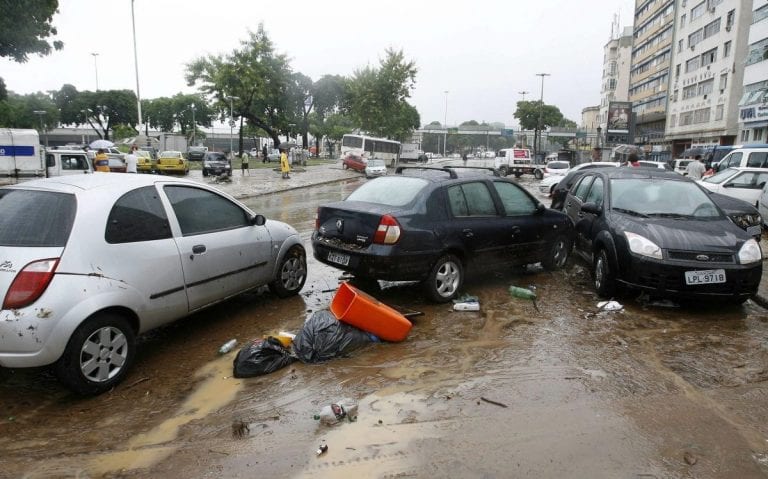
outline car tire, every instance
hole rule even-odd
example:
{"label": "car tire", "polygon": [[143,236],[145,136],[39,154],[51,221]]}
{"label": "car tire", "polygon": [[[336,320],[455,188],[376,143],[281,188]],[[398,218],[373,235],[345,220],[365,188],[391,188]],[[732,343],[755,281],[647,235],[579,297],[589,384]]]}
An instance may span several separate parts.
{"label": "car tire", "polygon": [[543,177],[544,175],[542,170],[540,169],[535,169],[534,172],[534,177],[539,180],[543,179]]}
{"label": "car tire", "polygon": [[349,168],[347,164],[342,164],[342,168],[345,170]]}
{"label": "car tire", "polygon": [[595,259],[594,264],[593,276],[594,280],[595,288],[599,296],[605,298],[609,298],[614,295],[616,291],[615,276],[614,272],[611,269],[607,253],[605,249],[601,249]]}
{"label": "car tire", "polygon": [[82,395],[96,395],[109,390],[123,380],[135,360],[135,332],[126,318],[112,313],[101,313],[88,319],[77,328],[70,338],[63,354],[54,366],[54,371],[59,380],[72,391]]}
{"label": "car tire", "polygon": [[455,255],[448,254],[439,258],[431,270],[427,278],[423,283],[424,291],[428,298],[434,302],[441,303],[449,302],[456,297],[463,284],[464,272],[461,262]]}
{"label": "car tire", "polygon": [[501,166],[499,169],[499,174],[503,177],[505,177],[509,175],[508,168],[505,166]]}
{"label": "car tire", "polygon": [[541,262],[543,267],[548,271],[554,271],[562,269],[567,262],[570,254],[572,244],[570,239],[565,233],[557,236],[547,252],[546,256]]}
{"label": "car tire", "polygon": [[298,245],[292,247],[283,258],[277,271],[277,276],[268,286],[271,292],[281,298],[286,298],[290,296],[298,294],[305,284],[307,277],[307,271],[306,254],[304,248]]}
{"label": "car tire", "polygon": [[549,194],[550,197],[552,197],[554,193],[555,189],[557,185],[557,183],[555,183],[555,184],[551,186]]}
{"label": "car tire", "polygon": [[514,173],[515,178],[520,178],[522,175],[522,173]]}
{"label": "car tire", "polygon": [[205,169],[203,169],[202,172],[203,177],[207,177],[209,174],[207,170]]}

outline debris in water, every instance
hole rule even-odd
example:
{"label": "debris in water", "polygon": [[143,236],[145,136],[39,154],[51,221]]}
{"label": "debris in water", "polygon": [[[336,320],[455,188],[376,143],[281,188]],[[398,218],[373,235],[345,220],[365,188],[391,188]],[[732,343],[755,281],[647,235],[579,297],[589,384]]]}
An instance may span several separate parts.
{"label": "debris in water", "polygon": [[623,309],[623,305],[616,301],[610,300],[612,301],[604,301],[598,302],[597,307],[604,311],[618,311]]}
{"label": "debris in water", "polygon": [[481,400],[490,404],[496,405],[502,407],[502,408],[506,408],[509,407],[505,404],[495,401],[482,397],[480,397]]}
{"label": "debris in water", "polygon": [[687,451],[684,454],[684,461],[689,465],[695,465],[697,462],[697,458],[691,452]]}
{"label": "debris in water", "polygon": [[233,437],[240,439],[245,437],[249,435],[250,431],[249,424],[242,420],[235,420],[232,424],[232,433]]}

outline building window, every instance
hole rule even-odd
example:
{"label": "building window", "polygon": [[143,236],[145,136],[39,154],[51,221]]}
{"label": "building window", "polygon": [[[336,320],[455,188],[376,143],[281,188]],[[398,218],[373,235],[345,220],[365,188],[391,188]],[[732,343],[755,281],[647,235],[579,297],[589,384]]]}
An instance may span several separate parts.
{"label": "building window", "polygon": [[725,58],[729,57],[731,50],[732,42],[730,41],[728,41],[724,43],[724,48],[723,57]]}
{"label": "building window", "polygon": [[681,65],[677,64],[675,68],[675,75],[676,79],[678,76],[679,78]]}
{"label": "building window", "polygon": [[715,121],[722,120],[723,118],[724,110],[724,106],[725,105],[721,104],[716,106]]}
{"label": "building window", "polygon": [[697,44],[702,41],[703,37],[703,29],[699,29],[688,36],[688,46],[692,48]]}
{"label": "building window", "polygon": [[680,114],[679,122],[679,126],[686,126],[692,124],[693,114],[693,112],[686,112]]}
{"label": "building window", "polygon": [[763,38],[763,39],[748,46],[747,60],[746,58],[745,65],[749,65],[761,62],[768,59],[768,38]]}
{"label": "building window", "polygon": [[722,93],[727,87],[727,78],[728,74],[726,73],[720,74],[719,89]]}
{"label": "building window", "polygon": [[694,123],[704,123],[709,122],[710,118],[710,108],[702,108],[704,109],[694,110]]}
{"label": "building window", "polygon": [[706,95],[712,92],[714,87],[714,79],[709,79],[698,84],[698,95]]}
{"label": "building window", "polygon": [[697,85],[694,84],[683,88],[683,94],[682,98],[683,100],[695,97],[697,89]]}
{"label": "building window", "polygon": [[754,135],[753,141],[762,141],[763,137],[763,129],[761,128],[759,128],[754,130]]}
{"label": "building window", "polygon": [[698,69],[700,64],[700,58],[701,57],[697,56],[693,58],[692,58],[686,62],[685,72],[688,73],[692,72]]}
{"label": "building window", "polygon": [[711,22],[704,27],[703,38],[705,39],[710,37],[720,31],[720,26],[721,20],[719,18],[712,22]]}
{"label": "building window", "polygon": [[670,117],[670,126],[672,127],[676,126],[676,114],[671,114]]}
{"label": "building window", "polygon": [[685,27],[686,21],[686,14],[682,14],[680,20],[680,28]]}
{"label": "building window", "polygon": [[742,130],[741,135],[741,142],[744,143],[749,141],[749,130]]}
{"label": "building window", "polygon": [[681,52],[682,48],[683,48],[684,40],[680,39],[678,42],[678,46],[677,51],[678,53]]}
{"label": "building window", "polygon": [[752,23],[756,23],[766,18],[768,18],[768,4],[764,5],[753,12],[753,18]]}
{"label": "building window", "polygon": [[735,10],[731,10],[727,13],[726,20],[726,29],[730,30],[732,27],[734,23],[735,19]]}
{"label": "building window", "polygon": [[692,21],[700,17],[705,13],[706,9],[706,2],[702,2],[692,8],[691,10],[690,17],[691,21]]}
{"label": "building window", "polygon": [[710,50],[702,54],[701,63],[701,67],[707,66],[715,62],[717,58],[717,48]]}

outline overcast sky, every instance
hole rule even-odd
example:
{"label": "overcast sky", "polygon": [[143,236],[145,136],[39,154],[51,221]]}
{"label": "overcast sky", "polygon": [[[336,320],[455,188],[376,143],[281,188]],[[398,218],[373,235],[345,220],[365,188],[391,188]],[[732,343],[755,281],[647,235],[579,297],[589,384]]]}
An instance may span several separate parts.
{"label": "overcast sky", "polygon": [[[316,80],[325,74],[351,75],[357,69],[369,64],[376,67],[388,47],[403,51],[407,59],[415,61],[418,71],[411,102],[420,113],[422,124],[446,119],[449,126],[470,120],[505,123],[509,127],[517,124],[512,114],[523,90],[527,100],[539,99],[542,81],[535,73],[550,73],[544,80],[544,102],[559,107],[566,117],[580,124],[582,108],[598,104],[604,47],[609,39],[614,15],[619,14],[621,26],[631,26],[634,0],[509,0],[447,1],[392,0],[375,2],[338,0],[269,2],[258,0],[135,0],[134,5],[140,93],[143,100],[195,91],[184,83],[185,64],[200,56],[226,54],[237,48],[262,21],[278,52],[288,54],[292,68]],[[65,49],[43,58],[35,56],[22,65],[3,58],[0,72],[9,90],[22,94],[59,89],[64,84],[72,84],[79,90],[95,90],[98,71],[98,89],[136,89],[130,0],[59,0],[59,12],[53,20]]]}

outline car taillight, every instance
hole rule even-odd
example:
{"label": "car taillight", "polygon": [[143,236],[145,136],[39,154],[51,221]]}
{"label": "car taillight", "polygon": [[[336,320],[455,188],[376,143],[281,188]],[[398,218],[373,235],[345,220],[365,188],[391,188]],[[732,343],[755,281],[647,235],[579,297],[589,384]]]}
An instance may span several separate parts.
{"label": "car taillight", "polygon": [[29,305],[38,299],[46,289],[55,273],[60,258],[51,258],[33,262],[26,265],[15,277],[5,297],[3,304],[3,309],[17,309]]}
{"label": "car taillight", "polygon": [[373,243],[380,244],[395,244],[399,240],[401,233],[400,225],[395,218],[389,215],[385,215],[381,217],[378,227],[374,236]]}

